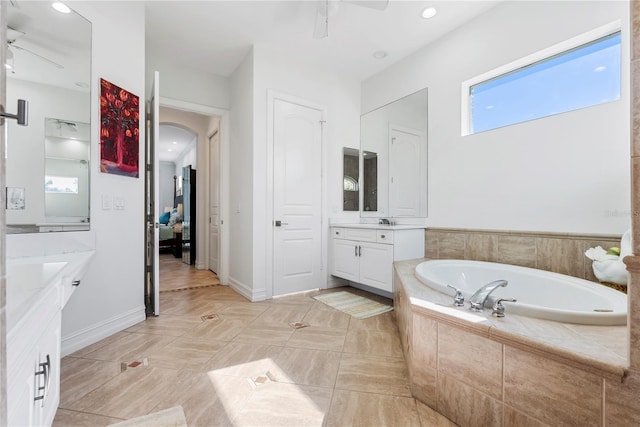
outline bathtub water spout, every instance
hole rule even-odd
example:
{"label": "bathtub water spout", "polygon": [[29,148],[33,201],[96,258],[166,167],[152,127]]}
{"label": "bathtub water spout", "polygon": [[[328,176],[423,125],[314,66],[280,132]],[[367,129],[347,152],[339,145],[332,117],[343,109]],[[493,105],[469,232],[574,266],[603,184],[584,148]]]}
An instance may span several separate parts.
{"label": "bathtub water spout", "polygon": [[486,284],[479,289],[471,296],[470,301],[470,310],[477,312],[482,312],[486,301],[492,292],[499,287],[505,287],[509,283],[505,280],[496,280]]}

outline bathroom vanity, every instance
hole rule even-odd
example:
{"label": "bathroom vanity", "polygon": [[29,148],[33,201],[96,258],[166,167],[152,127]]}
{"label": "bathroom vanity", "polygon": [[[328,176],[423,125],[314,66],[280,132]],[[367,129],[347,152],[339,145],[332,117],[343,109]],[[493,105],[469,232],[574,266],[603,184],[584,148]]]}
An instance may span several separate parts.
{"label": "bathroom vanity", "polygon": [[424,256],[424,226],[416,225],[351,224],[336,224],[331,227],[331,275],[338,277],[382,291],[387,296],[393,292],[393,261],[420,258]]}
{"label": "bathroom vanity", "polygon": [[7,259],[7,282],[6,286],[7,308],[6,316],[7,338],[7,389],[8,425],[47,426],[52,424],[59,402],[61,335],[61,321],[63,308],[77,287],[81,285],[81,281],[95,252],[91,250],[77,252],[40,256],[26,256]]}

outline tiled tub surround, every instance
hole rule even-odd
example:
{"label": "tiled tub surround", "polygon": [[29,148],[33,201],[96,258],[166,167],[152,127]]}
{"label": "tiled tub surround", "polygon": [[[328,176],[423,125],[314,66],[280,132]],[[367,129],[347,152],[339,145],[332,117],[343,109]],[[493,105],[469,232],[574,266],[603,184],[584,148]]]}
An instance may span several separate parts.
{"label": "tiled tub surround", "polygon": [[453,306],[452,297],[433,290],[418,281],[414,274],[415,266],[426,259],[419,259],[395,263],[396,313],[401,340],[411,379],[411,390],[414,397],[462,426],[572,426],[637,425],[637,414],[619,410],[616,391],[625,380],[627,361],[627,326],[591,326],[559,323],[509,314],[500,319],[492,317],[490,309],[480,314],[469,312],[468,305],[459,309]]}
{"label": "tiled tub surround", "polygon": [[461,259],[496,262],[540,269],[598,282],[592,270],[592,262],[584,254],[588,248],[599,246],[606,248],[620,246],[621,235],[608,235],[505,231],[441,228],[428,228],[425,233],[425,257],[433,259]]}

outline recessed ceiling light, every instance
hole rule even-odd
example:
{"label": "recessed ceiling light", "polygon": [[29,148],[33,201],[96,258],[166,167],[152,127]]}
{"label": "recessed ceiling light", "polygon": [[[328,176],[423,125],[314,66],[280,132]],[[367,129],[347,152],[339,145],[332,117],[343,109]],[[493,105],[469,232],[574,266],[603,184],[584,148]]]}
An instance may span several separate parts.
{"label": "recessed ceiling light", "polygon": [[53,4],[52,2],[52,7],[57,11],[61,13],[67,14],[71,12],[71,10],[68,6],[61,2],[54,2]]}
{"label": "recessed ceiling light", "polygon": [[177,145],[178,143],[175,141],[172,142],[173,145]]}
{"label": "recessed ceiling light", "polygon": [[433,7],[429,7],[425,9],[424,9],[421,15],[423,18],[428,19],[433,17],[437,14],[437,10]]}
{"label": "recessed ceiling light", "polygon": [[171,152],[174,150],[170,148],[166,151]]}
{"label": "recessed ceiling light", "polygon": [[386,57],[388,52],[381,50],[373,53],[373,57],[377,59],[381,59]]}

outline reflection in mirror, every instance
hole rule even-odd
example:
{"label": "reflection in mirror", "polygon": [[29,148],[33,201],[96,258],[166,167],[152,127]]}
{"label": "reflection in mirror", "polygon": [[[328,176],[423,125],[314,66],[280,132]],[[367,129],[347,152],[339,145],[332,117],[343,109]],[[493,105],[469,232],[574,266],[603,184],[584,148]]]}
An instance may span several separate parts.
{"label": "reflection in mirror", "polygon": [[[427,216],[427,88],[419,91],[363,115],[361,119],[361,149],[363,153],[363,203],[361,217],[394,217],[423,218]],[[372,153],[369,168],[366,153]],[[375,174],[367,169],[375,170]]]}
{"label": "reflection in mirror", "polygon": [[367,212],[376,212],[378,209],[378,158],[377,153],[368,151],[363,151],[363,210]]}
{"label": "reflection in mirror", "polygon": [[6,184],[17,201],[6,208],[7,233],[89,230],[89,175],[91,48],[91,23],[76,13],[63,14],[53,9],[50,2],[9,2],[7,9],[7,27],[8,50],[6,95],[6,104],[10,113],[20,98],[29,101],[29,126],[18,126],[14,120],[7,120]]}
{"label": "reflection in mirror", "polygon": [[359,150],[350,148],[343,148],[343,211],[359,211]]}
{"label": "reflection in mirror", "polygon": [[87,123],[74,122],[57,119],[47,118],[45,128],[45,222],[50,228],[52,223],[60,224],[69,222],[74,223],[88,223],[84,228],[88,229],[89,215],[89,149],[90,127]]}

